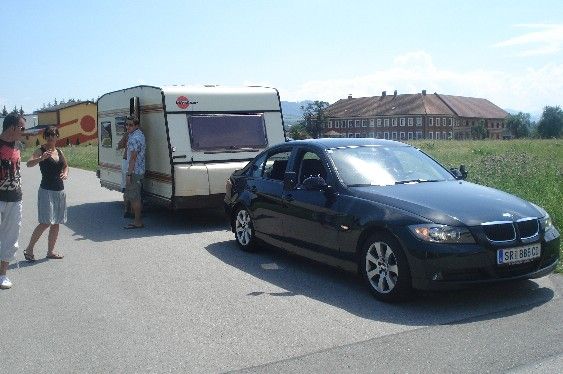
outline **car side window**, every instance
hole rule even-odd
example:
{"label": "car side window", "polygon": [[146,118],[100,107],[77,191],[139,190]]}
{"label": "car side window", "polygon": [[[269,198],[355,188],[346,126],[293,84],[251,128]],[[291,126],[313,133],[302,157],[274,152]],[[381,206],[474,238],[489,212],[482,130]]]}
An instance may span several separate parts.
{"label": "car side window", "polygon": [[303,153],[299,163],[298,176],[298,183],[300,184],[306,179],[312,176],[317,176],[321,177],[326,180],[327,178],[327,171],[320,158],[316,153],[307,151]]}
{"label": "car side window", "polygon": [[283,181],[284,179],[287,164],[291,154],[291,151],[281,151],[269,155],[265,162],[264,173],[264,177],[268,179]]}
{"label": "car side window", "polygon": [[250,167],[250,169],[248,175],[252,177],[256,177],[257,178],[262,177],[262,173],[264,169],[264,163],[266,158],[266,154],[264,154],[264,155],[257,159],[255,161]]}

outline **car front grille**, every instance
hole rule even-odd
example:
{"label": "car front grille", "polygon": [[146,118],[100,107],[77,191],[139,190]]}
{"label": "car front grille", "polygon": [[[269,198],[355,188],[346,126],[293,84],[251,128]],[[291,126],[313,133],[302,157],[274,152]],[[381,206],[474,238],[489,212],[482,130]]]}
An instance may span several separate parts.
{"label": "car front grille", "polygon": [[515,222],[509,221],[500,221],[483,223],[482,227],[487,239],[493,242],[504,242],[516,240],[517,238],[522,239],[527,239],[535,237],[539,232],[539,222],[537,218],[531,217],[522,219]]}

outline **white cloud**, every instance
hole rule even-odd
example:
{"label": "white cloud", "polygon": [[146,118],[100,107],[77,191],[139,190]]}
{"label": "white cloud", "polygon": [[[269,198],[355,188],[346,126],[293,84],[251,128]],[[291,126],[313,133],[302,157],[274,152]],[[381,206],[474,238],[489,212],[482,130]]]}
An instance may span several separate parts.
{"label": "white cloud", "polygon": [[559,53],[563,48],[563,25],[559,24],[527,24],[523,25],[516,25],[516,27],[536,30],[519,36],[494,44],[493,47],[500,47],[504,48],[508,47],[515,48],[522,47],[516,53],[517,56],[528,56],[547,55]]}
{"label": "white cloud", "polygon": [[281,100],[294,101],[308,99],[334,102],[351,94],[355,97],[378,96],[384,90],[392,94],[395,89],[400,93],[419,93],[425,88],[429,94],[435,92],[454,95],[485,98],[503,108],[517,109],[528,112],[540,112],[545,105],[563,105],[563,63],[550,63],[540,68],[532,68],[512,74],[503,71],[478,69],[465,71],[446,70],[435,65],[430,54],[423,51],[416,51],[395,57],[393,68],[377,71],[368,75],[352,77],[348,79],[320,80],[305,82],[295,89],[285,89],[280,87]]}

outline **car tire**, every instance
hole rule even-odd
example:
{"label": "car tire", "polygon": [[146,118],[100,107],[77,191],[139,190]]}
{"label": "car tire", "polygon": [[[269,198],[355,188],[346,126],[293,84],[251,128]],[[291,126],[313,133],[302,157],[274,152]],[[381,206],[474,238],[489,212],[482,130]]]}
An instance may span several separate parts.
{"label": "car tire", "polygon": [[240,206],[235,212],[233,216],[233,224],[235,236],[235,240],[240,248],[245,251],[252,252],[256,250],[256,242],[255,233],[253,225],[252,218],[249,212],[246,207]]}
{"label": "car tire", "polygon": [[406,300],[411,295],[412,287],[411,275],[406,257],[400,244],[394,237],[387,233],[377,233],[369,236],[363,244],[359,264],[359,269],[363,278],[373,295],[379,300],[387,302],[393,302]]}

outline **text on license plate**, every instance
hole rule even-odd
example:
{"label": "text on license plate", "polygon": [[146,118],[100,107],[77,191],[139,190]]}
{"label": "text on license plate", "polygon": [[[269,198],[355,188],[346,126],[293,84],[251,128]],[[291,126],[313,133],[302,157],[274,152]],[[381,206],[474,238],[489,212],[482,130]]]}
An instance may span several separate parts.
{"label": "text on license plate", "polygon": [[541,247],[539,243],[537,244],[515,248],[511,248],[499,249],[497,252],[497,264],[512,264],[525,262],[530,261],[536,258],[540,257],[541,251]]}

